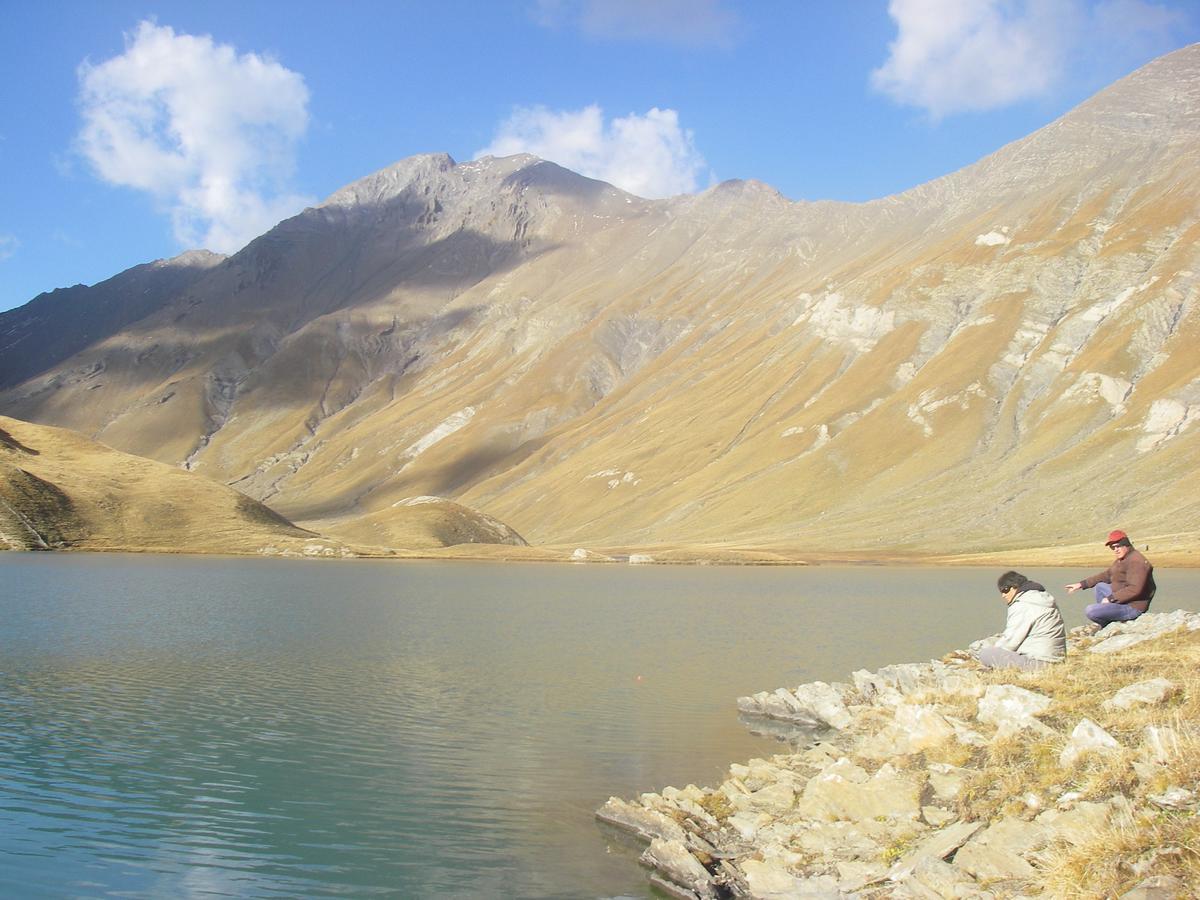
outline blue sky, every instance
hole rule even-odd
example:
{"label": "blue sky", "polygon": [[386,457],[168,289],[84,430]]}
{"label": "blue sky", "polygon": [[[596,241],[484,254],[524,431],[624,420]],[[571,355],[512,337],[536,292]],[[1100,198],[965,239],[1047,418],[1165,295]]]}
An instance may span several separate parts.
{"label": "blue sky", "polygon": [[461,162],[485,153],[532,152],[647,197],[692,192],[729,178],[760,179],[792,199],[868,200],[901,191],[963,167],[1048,123],[1106,85],[1165,52],[1200,41],[1200,3],[1195,0],[790,0],[441,0],[437,2],[209,0],[205,2],[0,0],[0,311],[56,287],[96,283],[129,267],[199,246],[230,253],[273,224],[358,178],[412,154],[445,151]]}

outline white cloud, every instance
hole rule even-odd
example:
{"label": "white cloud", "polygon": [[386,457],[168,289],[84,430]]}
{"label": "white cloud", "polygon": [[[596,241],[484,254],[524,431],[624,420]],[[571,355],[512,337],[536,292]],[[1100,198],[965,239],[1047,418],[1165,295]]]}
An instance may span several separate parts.
{"label": "white cloud", "polygon": [[738,13],[723,7],[722,0],[537,0],[533,15],[536,22],[547,27],[575,26],[586,35],[604,39],[661,41],[689,46],[726,45],[733,43],[743,30]]}
{"label": "white cloud", "polygon": [[20,242],[14,235],[8,234],[0,234],[0,261],[6,260],[12,257],[16,252],[20,246]]}
{"label": "white cloud", "polygon": [[936,118],[959,112],[1004,106],[1044,92],[1057,77],[1062,63],[1060,45],[1063,33],[1046,21],[1058,3],[1032,4],[1024,8],[1005,0],[965,3],[960,0],[891,0],[888,10],[900,30],[884,65],[872,73],[872,85],[897,101],[925,109]]}
{"label": "white cloud", "polygon": [[1121,65],[1134,66],[1171,47],[1170,31],[1187,18],[1177,10],[1144,0],[973,0],[890,0],[888,10],[899,31],[885,63],[871,74],[872,86],[900,103],[923,109],[936,119],[961,112],[994,109],[1048,94],[1067,76],[1084,77],[1081,73],[1098,70],[1097,59],[1119,68],[1104,73],[1103,82],[1122,75]]}
{"label": "white cloud", "polygon": [[286,185],[294,169],[294,148],[308,126],[308,92],[302,77],[270,59],[214,42],[211,37],[178,34],[172,29],[144,20],[126,40],[125,53],[96,65],[85,62],[79,70],[82,125],[77,146],[101,178],[111,183],[150,192],[171,216],[176,238],[185,246],[201,246],[230,253],[313,200],[289,192]]}
{"label": "white cloud", "polygon": [[608,182],[640,197],[657,198],[695,191],[707,165],[695,147],[692,131],[681,128],[676,111],[653,108],[641,116],[635,114],[605,122],[603,111],[593,104],[579,111],[554,111],[543,107],[519,108],[499,128],[491,144],[475,155],[505,156],[528,152],[582,174]]}

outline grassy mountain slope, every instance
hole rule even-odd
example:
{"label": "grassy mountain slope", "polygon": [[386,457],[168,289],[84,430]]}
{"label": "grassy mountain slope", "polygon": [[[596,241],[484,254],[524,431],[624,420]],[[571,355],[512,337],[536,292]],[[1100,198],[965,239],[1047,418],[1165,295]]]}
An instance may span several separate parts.
{"label": "grassy mountain slope", "polygon": [[1155,61],[1047,127],[959,172],[896,196],[862,204],[792,202],[756,182],[729,182],[693,197],[648,202],[528,156],[457,164],[444,155],[417,156],[363,179],[261,237],[147,316],[0,394],[0,411],[73,428],[106,443],[229,483],[295,521],[350,540],[398,541],[388,517],[413,497],[442,496],[504,520],[534,544],[599,547],[756,547],[784,553],[987,553],[998,549],[1087,544],[1117,525],[1143,540],[1171,537],[1183,554],[1200,547],[1200,354],[1200,51],[1199,44]]}

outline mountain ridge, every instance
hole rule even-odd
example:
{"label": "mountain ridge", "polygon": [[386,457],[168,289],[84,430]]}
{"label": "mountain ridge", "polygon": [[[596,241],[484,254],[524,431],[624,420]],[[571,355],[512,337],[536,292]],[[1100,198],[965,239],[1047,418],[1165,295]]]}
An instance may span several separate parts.
{"label": "mountain ridge", "polygon": [[[73,427],[114,446],[209,474],[331,535],[370,518],[387,541],[386,511],[407,496],[444,495],[506,521],[533,543],[623,546],[686,543],[825,548],[989,549],[1077,541],[1119,519],[1130,529],[1200,533],[1194,459],[1200,415],[1200,369],[1187,348],[1200,327],[1199,44],[1140,69],[1036,133],[931,183],[863,204],[793,201],[754,181],[723,183],[694,196],[647,201],[530,156],[458,163],[443,153],[409,158],[351,184],[256,240],[148,316],[54,367],[0,393],[4,413]],[[1111,495],[1084,502],[1089,486],[1108,481]],[[1170,499],[1161,502],[1146,486],[1162,484]]]}

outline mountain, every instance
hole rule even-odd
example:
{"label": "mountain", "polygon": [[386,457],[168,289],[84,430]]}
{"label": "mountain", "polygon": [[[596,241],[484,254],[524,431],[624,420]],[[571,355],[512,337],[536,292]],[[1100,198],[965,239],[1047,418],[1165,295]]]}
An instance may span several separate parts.
{"label": "mountain", "polygon": [[2,314],[0,321],[0,388],[9,387],[44,371],[95,343],[111,336],[163,306],[225,258],[219,255],[201,250],[190,251],[172,259],[137,266],[93,287],[79,285],[42,294],[20,309]]}
{"label": "mountain", "polygon": [[186,549],[214,552],[250,552],[318,556],[351,555],[347,548],[297,527],[250,498],[226,486],[167,465],[124,454],[95,443],[74,432],[0,417],[0,545],[12,549],[55,549],[67,547],[87,549],[172,551]]}
{"label": "mountain", "polygon": [[[391,524],[413,497],[444,497],[494,516],[535,544],[605,548],[686,547],[936,554],[1094,542],[1112,527],[1188,549],[1200,546],[1200,353],[1200,44],[1161,58],[1107,89],[1054,123],[961,171],[898,195],[862,204],[791,202],[761,182],[727,182],[698,195],[649,202],[527,155],[457,164],[445,155],[416,156],[356,182],[276,228],[71,356],[48,365],[0,361],[0,412],[75,429],[106,444],[224,481],[306,527],[334,537],[370,532],[376,543],[399,546],[401,528]],[[0,315],[0,336],[8,336],[27,308]],[[33,360],[30,338],[7,343]]]}
{"label": "mountain", "polygon": [[[340,557],[362,555],[389,555],[385,549],[372,545],[372,522],[359,522],[357,545],[349,545],[298,527],[243,493],[194,473],[108,448],[69,430],[37,425],[0,416],[0,548],[38,550],[69,548],[136,551],[250,553],[269,555]],[[442,498],[415,498],[403,504],[407,508],[390,517],[393,530],[402,534],[406,548],[422,550],[477,543],[523,546],[525,542],[503,524]]]}

